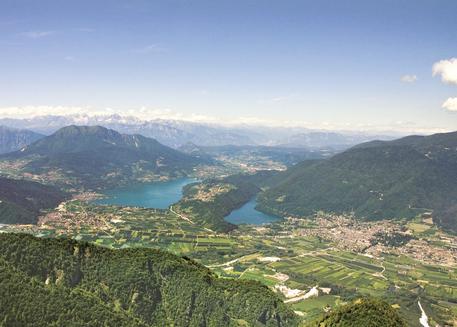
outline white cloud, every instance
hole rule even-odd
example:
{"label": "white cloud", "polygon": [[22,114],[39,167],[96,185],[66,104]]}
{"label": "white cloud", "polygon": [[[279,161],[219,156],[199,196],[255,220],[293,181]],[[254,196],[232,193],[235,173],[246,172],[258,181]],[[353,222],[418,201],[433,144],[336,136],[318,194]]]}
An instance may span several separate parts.
{"label": "white cloud", "polygon": [[0,107],[0,118],[17,118],[21,119],[38,117],[43,116],[86,116],[90,117],[101,116],[119,115],[125,117],[131,117],[147,121],[160,119],[177,120],[200,122],[214,122],[218,119],[209,116],[197,114],[185,114],[173,111],[170,109],[163,109],[142,107],[133,109],[121,109],[105,108],[101,109],[89,107],[54,106],[53,106],[24,106],[20,107]]}
{"label": "white cloud", "polygon": [[442,60],[434,64],[432,69],[433,73],[433,76],[440,75],[443,82],[449,84],[457,84],[457,58],[450,58],[452,59]]}
{"label": "white cloud", "polygon": [[293,94],[281,95],[276,96],[271,98],[263,98],[258,100],[257,103],[262,104],[270,104],[284,102],[297,98],[297,96],[294,92]]}
{"label": "white cloud", "polygon": [[277,97],[275,97],[271,99],[271,101],[276,102],[281,102],[287,99],[287,97],[283,97],[279,96]]}
{"label": "white cloud", "polygon": [[55,31],[27,31],[29,32],[25,32],[21,33],[21,35],[29,38],[36,39],[46,37],[52,35],[56,33]]}
{"label": "white cloud", "polygon": [[139,48],[130,50],[132,51],[130,52],[142,54],[153,53],[160,53],[167,52],[168,49],[165,48],[157,44],[152,44]]}
{"label": "white cloud", "polygon": [[77,59],[73,56],[66,56],[65,55],[64,60],[69,61],[74,61]]}
{"label": "white cloud", "polygon": [[81,32],[86,32],[88,33],[93,32],[96,30],[92,28],[81,27],[83,28],[78,28],[74,29],[74,31]]}
{"label": "white cloud", "polygon": [[453,97],[455,98],[448,98],[442,105],[443,108],[449,111],[457,112],[457,97]]}
{"label": "white cloud", "polygon": [[400,80],[405,83],[412,83],[416,82],[418,78],[417,77],[416,75],[403,75]]}
{"label": "white cloud", "polygon": [[4,107],[0,108],[0,118],[31,118],[40,116],[53,115],[60,115],[64,116],[69,115],[83,113],[87,112],[90,109],[78,107],[58,106],[23,106],[21,107]]}

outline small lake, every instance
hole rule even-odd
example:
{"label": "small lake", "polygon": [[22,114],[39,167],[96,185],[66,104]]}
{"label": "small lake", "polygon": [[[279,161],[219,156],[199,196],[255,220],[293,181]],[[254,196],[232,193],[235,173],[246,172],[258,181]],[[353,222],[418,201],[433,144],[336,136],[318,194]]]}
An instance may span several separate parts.
{"label": "small lake", "polygon": [[255,209],[257,203],[256,198],[254,198],[248,202],[240,208],[231,212],[232,213],[224,218],[226,221],[236,225],[243,224],[252,224],[259,225],[279,221],[282,219],[278,217],[271,215],[266,214]]}
{"label": "small lake", "polygon": [[139,207],[165,209],[174,203],[178,202],[182,197],[182,189],[184,186],[198,181],[197,179],[191,178],[180,178],[175,180],[160,182],[156,182],[145,184],[137,184],[125,187],[121,187],[103,192],[106,198],[96,200],[94,203],[104,205],[136,206]]}

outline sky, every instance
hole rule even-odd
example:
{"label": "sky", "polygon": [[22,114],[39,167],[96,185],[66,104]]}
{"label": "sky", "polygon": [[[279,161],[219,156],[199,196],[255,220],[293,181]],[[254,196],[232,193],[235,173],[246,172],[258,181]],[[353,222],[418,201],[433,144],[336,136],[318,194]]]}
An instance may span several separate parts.
{"label": "sky", "polygon": [[0,0],[0,117],[22,117],[36,114],[82,112],[90,113],[109,112],[136,114],[142,118],[175,118],[193,120],[210,120],[285,125],[302,124],[308,127],[339,129],[385,129],[428,132],[457,130],[457,0],[402,0],[288,1],[213,0],[207,1],[173,0],[133,0],[127,1],[71,0]]}

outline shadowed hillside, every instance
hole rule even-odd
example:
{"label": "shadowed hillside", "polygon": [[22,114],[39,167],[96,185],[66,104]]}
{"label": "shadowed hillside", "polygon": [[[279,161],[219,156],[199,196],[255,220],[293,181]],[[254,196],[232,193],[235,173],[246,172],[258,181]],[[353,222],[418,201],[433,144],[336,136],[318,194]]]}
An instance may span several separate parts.
{"label": "shadowed hillside", "polygon": [[16,129],[3,126],[0,126],[0,154],[16,151],[21,149],[25,146],[30,144],[45,136],[28,130],[20,129]]}
{"label": "shadowed hillside", "polygon": [[9,224],[35,224],[39,215],[41,210],[46,209],[55,208],[60,202],[64,200],[66,195],[59,190],[53,187],[44,185],[34,182],[4,178],[0,177],[0,223]]}

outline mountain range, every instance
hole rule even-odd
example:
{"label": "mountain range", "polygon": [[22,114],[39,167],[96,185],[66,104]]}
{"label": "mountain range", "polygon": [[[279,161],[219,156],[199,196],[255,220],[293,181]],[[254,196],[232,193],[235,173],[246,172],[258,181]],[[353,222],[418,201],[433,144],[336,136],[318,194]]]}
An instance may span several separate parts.
{"label": "mountain range", "polygon": [[63,127],[71,125],[96,125],[116,130],[121,133],[132,134],[140,134],[147,137],[151,137],[163,144],[171,147],[177,148],[189,142],[202,146],[242,145],[259,145],[310,148],[330,148],[342,150],[359,143],[371,140],[380,139],[388,140],[394,137],[390,135],[358,132],[336,132],[320,131],[298,127],[274,127],[243,124],[233,125],[226,125],[211,123],[194,122],[181,120],[167,120],[163,119],[145,120],[130,116],[122,116],[117,114],[107,115],[94,115],[80,114],[76,115],[54,116],[56,115],[41,116],[25,119],[4,118],[0,119],[0,124],[16,128],[28,129],[40,133],[48,135]]}
{"label": "mountain range", "polygon": [[305,161],[274,177],[276,182],[272,187],[259,196],[259,208],[268,212],[284,215],[311,215],[320,210],[339,213],[353,212],[356,216],[368,219],[401,218],[411,218],[423,212],[433,211],[437,224],[447,229],[457,232],[457,209],[454,202],[457,197],[457,132],[421,136],[411,136],[392,141],[375,141],[361,144],[326,160],[316,161]]}
{"label": "mountain range", "polygon": [[56,175],[60,176],[64,183],[89,188],[97,188],[124,184],[128,182],[152,180],[163,176],[176,177],[181,176],[192,171],[196,165],[205,163],[204,160],[188,155],[163,145],[154,139],[138,135],[121,134],[113,130],[98,126],[69,126],[61,129],[49,136],[45,137],[14,153],[3,155],[0,160],[20,160],[25,161],[24,171],[34,174]]}
{"label": "mountain range", "polygon": [[369,141],[370,140],[379,139],[388,140],[394,138],[390,136],[380,135],[368,135],[361,133],[344,134],[333,132],[311,131],[305,133],[294,134],[282,140],[282,146],[298,148],[316,149],[327,148],[331,148],[334,150],[344,150],[354,145]]}

